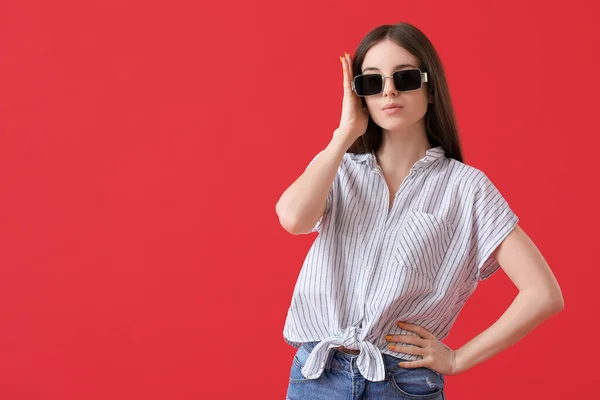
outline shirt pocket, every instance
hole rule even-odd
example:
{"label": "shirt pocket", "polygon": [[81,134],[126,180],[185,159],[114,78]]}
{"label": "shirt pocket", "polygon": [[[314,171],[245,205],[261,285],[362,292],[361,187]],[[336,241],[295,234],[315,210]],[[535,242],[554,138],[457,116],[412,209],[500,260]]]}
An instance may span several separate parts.
{"label": "shirt pocket", "polygon": [[420,211],[411,211],[403,225],[400,231],[397,244],[393,254],[394,262],[426,277],[432,280],[434,279],[450,244],[452,233],[451,225],[449,221],[436,215]]}

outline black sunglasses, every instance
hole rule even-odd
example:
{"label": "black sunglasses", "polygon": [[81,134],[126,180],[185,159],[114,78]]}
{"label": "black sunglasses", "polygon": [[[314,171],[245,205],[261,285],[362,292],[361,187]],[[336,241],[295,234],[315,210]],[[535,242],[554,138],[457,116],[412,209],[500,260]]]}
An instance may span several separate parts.
{"label": "black sunglasses", "polygon": [[380,74],[369,74],[357,75],[352,82],[352,89],[358,96],[362,97],[376,95],[382,93],[385,78],[392,78],[396,90],[400,92],[407,92],[417,90],[421,88],[423,82],[427,82],[427,72],[422,72],[418,69],[407,69],[394,72],[391,77],[386,77]]}

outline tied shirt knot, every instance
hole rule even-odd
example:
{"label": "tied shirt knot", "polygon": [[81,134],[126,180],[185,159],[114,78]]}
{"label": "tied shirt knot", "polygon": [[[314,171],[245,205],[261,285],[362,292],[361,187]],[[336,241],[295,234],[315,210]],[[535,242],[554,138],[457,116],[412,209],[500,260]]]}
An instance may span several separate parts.
{"label": "tied shirt knot", "polygon": [[323,373],[330,349],[333,349],[342,346],[352,350],[359,350],[360,352],[356,360],[356,364],[361,374],[366,378],[373,381],[381,381],[385,380],[385,368],[382,353],[374,344],[362,338],[363,331],[361,327],[351,326],[345,329],[339,334],[330,336],[320,341],[313,349],[309,355],[303,368],[301,373],[308,379],[316,379]]}

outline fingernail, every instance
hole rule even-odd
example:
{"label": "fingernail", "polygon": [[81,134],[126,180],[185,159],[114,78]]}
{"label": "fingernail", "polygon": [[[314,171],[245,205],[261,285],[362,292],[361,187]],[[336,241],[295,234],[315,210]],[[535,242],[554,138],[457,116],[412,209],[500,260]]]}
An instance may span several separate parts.
{"label": "fingernail", "polygon": [[384,337],[388,340],[391,340],[392,338],[392,336],[391,335],[387,335]]}
{"label": "fingernail", "polygon": [[348,58],[349,56],[349,54],[345,52],[345,57]]}
{"label": "fingernail", "polygon": [[388,349],[393,350],[395,349],[395,346],[394,345],[390,345],[389,344]]}
{"label": "fingernail", "polygon": [[397,325],[402,326],[404,325],[404,322],[397,322]]}

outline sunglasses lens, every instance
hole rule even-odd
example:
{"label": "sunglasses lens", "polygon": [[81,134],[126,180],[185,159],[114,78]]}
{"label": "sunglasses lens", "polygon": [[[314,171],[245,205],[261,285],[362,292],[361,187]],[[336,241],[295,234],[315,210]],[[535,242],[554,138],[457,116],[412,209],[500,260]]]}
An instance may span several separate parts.
{"label": "sunglasses lens", "polygon": [[375,74],[368,74],[356,76],[355,81],[354,79],[356,93],[360,96],[366,96],[378,94],[382,91],[382,79],[381,75]]}
{"label": "sunglasses lens", "polygon": [[421,86],[421,74],[419,70],[413,69],[415,70],[406,70],[398,71],[393,74],[393,79],[395,87],[399,91],[406,91],[419,89]]}

